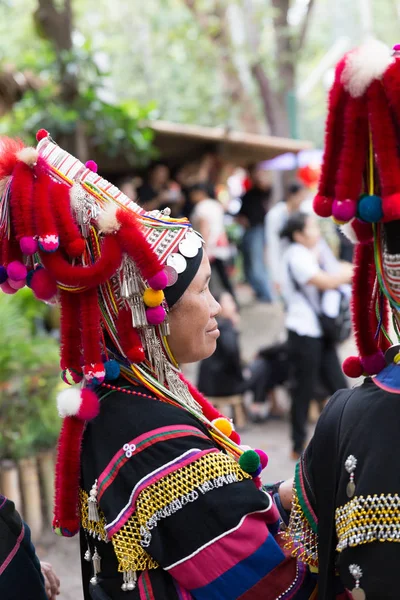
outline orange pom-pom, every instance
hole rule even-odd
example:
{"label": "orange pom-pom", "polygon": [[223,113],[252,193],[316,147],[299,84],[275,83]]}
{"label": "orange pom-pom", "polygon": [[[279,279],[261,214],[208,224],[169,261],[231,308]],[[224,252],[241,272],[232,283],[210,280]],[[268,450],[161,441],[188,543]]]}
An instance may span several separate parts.
{"label": "orange pom-pom", "polygon": [[233,426],[231,422],[227,419],[222,417],[220,417],[212,421],[212,422],[215,427],[222,433],[228,437],[230,436],[233,430]]}
{"label": "orange pom-pom", "polygon": [[143,300],[146,306],[151,307],[149,308],[154,308],[161,305],[164,299],[164,292],[161,290],[154,290],[151,288],[147,288],[144,292],[143,296]]}

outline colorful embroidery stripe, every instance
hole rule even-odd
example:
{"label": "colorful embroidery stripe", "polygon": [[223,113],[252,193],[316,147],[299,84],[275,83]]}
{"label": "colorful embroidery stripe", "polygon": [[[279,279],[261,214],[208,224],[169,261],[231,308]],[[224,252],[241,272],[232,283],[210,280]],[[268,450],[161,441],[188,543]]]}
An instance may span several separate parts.
{"label": "colorful embroidery stripe", "polygon": [[297,493],[299,502],[304,513],[308,521],[313,532],[317,534],[318,527],[318,523],[317,518],[309,502],[305,491],[303,475],[301,467],[300,461],[296,464],[295,477],[295,486]]}
{"label": "colorful embroidery stripe", "polygon": [[150,577],[148,571],[144,571],[140,577],[138,581],[138,588],[140,596],[140,600],[155,600],[155,598],[152,587]]}
{"label": "colorful embroidery stripe", "polygon": [[266,540],[257,551],[250,556],[243,560],[228,571],[206,586],[190,590],[193,596],[197,600],[237,600],[242,595],[249,590],[284,560],[284,554],[272,536],[270,534]]}
{"label": "colorful embroidery stripe", "polygon": [[[170,439],[188,436],[194,436],[209,440],[209,438],[196,427],[173,425],[174,426],[163,427],[146,433],[130,441],[129,445],[135,444],[136,448],[134,454],[136,455],[150,446],[156,443]],[[122,447],[115,455],[109,463],[98,479],[98,500],[100,500],[105,491],[112,483],[115,479],[119,471],[129,459],[126,455]]]}
{"label": "colorful embroidery stripe", "polygon": [[191,463],[212,452],[220,452],[215,448],[201,451],[197,449],[192,449],[151,473],[138,482],[134,488],[127,504],[115,519],[106,526],[106,530],[110,538],[122,527],[135,511],[137,498],[143,489],[147,487],[169,474],[177,470],[186,466]]}
{"label": "colorful embroidery stripe", "polygon": [[2,574],[10,563],[18,551],[25,534],[25,529],[23,524],[22,528],[15,545],[4,561],[0,566],[0,577]]}
{"label": "colorful embroidery stripe", "polygon": [[265,521],[267,512],[246,515],[242,520],[239,527],[221,536],[191,557],[172,568],[167,571],[186,588],[200,588],[206,586],[258,550],[267,539],[269,532]]}

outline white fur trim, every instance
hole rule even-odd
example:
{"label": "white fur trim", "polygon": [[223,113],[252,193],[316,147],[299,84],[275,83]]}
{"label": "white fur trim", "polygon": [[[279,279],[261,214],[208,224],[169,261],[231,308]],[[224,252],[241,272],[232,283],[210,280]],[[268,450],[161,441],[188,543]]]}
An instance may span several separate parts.
{"label": "white fur trim", "polygon": [[33,166],[37,163],[38,157],[38,153],[36,149],[32,147],[26,147],[19,151],[16,155],[17,160],[23,162],[29,166]]}
{"label": "white fur trim", "polygon": [[340,229],[343,234],[348,240],[354,244],[358,244],[358,240],[354,230],[352,226],[352,221],[340,226]]}
{"label": "white fur trim", "polygon": [[81,404],[81,397],[80,390],[75,388],[70,389],[66,389],[59,393],[57,397],[57,406],[59,414],[62,418],[69,416],[73,416],[77,414],[80,408]]}
{"label": "white fur trim", "polygon": [[103,233],[108,234],[114,233],[120,229],[121,225],[116,216],[117,211],[118,207],[116,205],[110,203],[106,207],[99,215],[97,221],[99,229],[99,232]]}
{"label": "white fur trim", "polygon": [[354,51],[349,53],[346,59],[346,63],[341,78],[341,82],[352,97],[357,98],[362,96],[373,81],[381,78],[387,69],[394,61],[391,50],[383,43],[377,40],[371,39]]}

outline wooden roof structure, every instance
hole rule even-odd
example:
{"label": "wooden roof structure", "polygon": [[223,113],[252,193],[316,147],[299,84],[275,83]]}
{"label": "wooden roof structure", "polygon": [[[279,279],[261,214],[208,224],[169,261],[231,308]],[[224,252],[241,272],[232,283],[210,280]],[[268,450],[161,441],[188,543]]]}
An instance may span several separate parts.
{"label": "wooden roof structure", "polygon": [[155,135],[154,144],[159,152],[161,160],[165,160],[171,167],[199,158],[207,152],[213,152],[226,161],[245,167],[251,164],[270,159],[287,152],[295,153],[312,148],[313,144],[308,141],[283,138],[267,135],[253,134],[230,130],[222,127],[206,127],[195,125],[186,125],[162,121],[155,121],[149,124]]}

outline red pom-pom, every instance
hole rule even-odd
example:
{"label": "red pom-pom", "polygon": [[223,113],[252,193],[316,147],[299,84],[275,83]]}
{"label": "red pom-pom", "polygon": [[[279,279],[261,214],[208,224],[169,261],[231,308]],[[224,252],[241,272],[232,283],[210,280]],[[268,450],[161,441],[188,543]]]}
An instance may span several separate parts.
{"label": "red pom-pom", "polygon": [[40,300],[47,301],[54,297],[57,292],[57,282],[46,269],[40,268],[35,271],[30,281],[30,286],[33,291],[34,295]]}
{"label": "red pom-pom", "polygon": [[342,369],[345,375],[350,378],[357,378],[362,376],[364,371],[360,358],[356,356],[350,356],[344,360],[342,365]]}
{"label": "red pom-pom", "polygon": [[126,355],[128,359],[131,363],[140,363],[144,361],[145,359],[145,352],[143,347],[141,346],[137,346],[131,348],[126,351]]}
{"label": "red pom-pom", "polygon": [[400,219],[400,193],[395,193],[388,196],[384,196],[382,199],[382,208],[384,216],[383,218],[383,222],[387,222]]}
{"label": "red pom-pom", "polygon": [[38,143],[39,142],[43,139],[49,136],[49,132],[48,131],[44,129],[39,129],[36,135],[36,139]]}
{"label": "red pom-pom", "polygon": [[88,421],[95,418],[99,414],[100,408],[99,400],[95,392],[89,389],[85,388],[80,391],[81,397],[81,403],[78,411],[76,415],[79,419],[83,420]]}
{"label": "red pom-pom", "polygon": [[95,173],[97,173],[98,169],[98,166],[96,162],[92,160],[88,160],[85,164],[86,168]]}
{"label": "red pom-pom", "polygon": [[66,250],[68,254],[71,258],[76,258],[82,255],[85,249],[85,242],[83,238],[78,238],[73,241],[67,245]]}
{"label": "red pom-pom", "polygon": [[325,196],[320,195],[316,195],[313,202],[313,207],[314,211],[318,216],[326,218],[332,216],[332,209],[333,199]]}
{"label": "red pom-pom", "polygon": [[27,273],[27,269],[25,265],[19,261],[12,261],[7,267],[7,271],[8,277],[14,281],[21,281],[26,279]]}
{"label": "red pom-pom", "polygon": [[240,445],[241,441],[241,439],[237,431],[233,430],[229,437],[232,441],[238,445]]}

